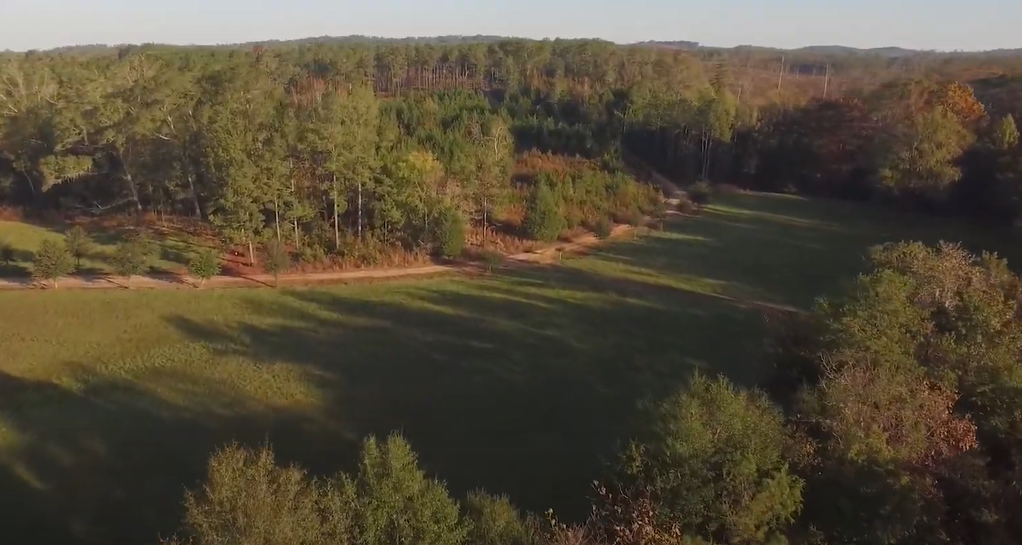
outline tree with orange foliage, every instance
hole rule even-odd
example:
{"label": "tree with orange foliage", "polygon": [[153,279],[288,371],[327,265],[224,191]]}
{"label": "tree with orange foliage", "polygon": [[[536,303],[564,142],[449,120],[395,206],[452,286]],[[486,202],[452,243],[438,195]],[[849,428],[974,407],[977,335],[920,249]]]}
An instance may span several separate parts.
{"label": "tree with orange foliage", "polygon": [[977,99],[971,86],[956,81],[942,85],[937,91],[935,99],[935,104],[959,121],[963,126],[972,127],[980,120],[987,116],[986,108]]}

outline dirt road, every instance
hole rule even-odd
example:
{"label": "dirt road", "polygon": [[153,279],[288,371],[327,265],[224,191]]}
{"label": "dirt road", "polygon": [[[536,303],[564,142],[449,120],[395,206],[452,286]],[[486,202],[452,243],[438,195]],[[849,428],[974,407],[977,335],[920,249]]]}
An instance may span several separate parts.
{"label": "dirt road", "polygon": [[[429,276],[464,271],[476,270],[477,266],[470,264],[459,264],[445,265],[438,264],[407,268],[367,269],[328,272],[285,274],[279,275],[280,286],[296,286],[345,283],[359,281],[392,279]],[[199,286],[197,280],[189,277],[165,274],[159,275],[134,276],[129,283],[126,278],[111,275],[73,276],[60,279],[57,285],[58,290],[93,289],[194,289]],[[570,242],[558,243],[538,251],[506,256],[506,261],[539,264],[555,262],[562,255],[585,250],[602,242],[597,237],[590,235]],[[275,286],[275,278],[267,273],[241,276],[216,276],[204,282],[201,289],[247,288]],[[37,281],[30,278],[0,278],[0,290],[41,289],[53,289],[51,283]],[[619,225],[612,231],[612,237],[623,237],[635,228],[628,225]]]}

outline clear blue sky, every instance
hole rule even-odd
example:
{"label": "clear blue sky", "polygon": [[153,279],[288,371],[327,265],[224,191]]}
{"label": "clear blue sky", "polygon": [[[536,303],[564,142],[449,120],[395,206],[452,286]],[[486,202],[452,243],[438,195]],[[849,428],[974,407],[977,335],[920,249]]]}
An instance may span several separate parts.
{"label": "clear blue sky", "polygon": [[741,44],[787,47],[837,44],[861,47],[894,46],[940,50],[1010,48],[1022,47],[1022,0],[633,0],[8,0],[0,0],[0,49],[22,50],[91,43],[107,44],[153,42],[184,44],[232,43],[268,39],[288,39],[312,36],[361,34],[393,37],[459,34],[489,34],[528,37],[596,37],[622,42],[649,40],[693,40],[709,45],[731,46]]}

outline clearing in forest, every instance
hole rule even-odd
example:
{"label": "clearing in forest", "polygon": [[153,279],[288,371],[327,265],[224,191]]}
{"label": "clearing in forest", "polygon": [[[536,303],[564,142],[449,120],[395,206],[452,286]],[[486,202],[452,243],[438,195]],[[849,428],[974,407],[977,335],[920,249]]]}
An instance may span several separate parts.
{"label": "clearing in forest", "polygon": [[476,487],[510,495],[521,506],[538,511],[552,506],[562,517],[584,516],[588,486],[626,428],[639,399],[672,389],[697,368],[753,385],[762,377],[763,309],[807,305],[862,269],[865,248],[879,242],[909,238],[983,241],[983,236],[945,221],[916,220],[854,204],[737,193],[723,197],[698,217],[673,219],[665,232],[610,244],[582,257],[547,266],[517,266],[489,275],[311,289],[192,291],[40,291],[0,293],[0,524],[21,543],[149,543],[177,526],[183,489],[197,481],[213,448],[233,439],[253,445],[268,439],[282,458],[323,473],[350,468],[355,448],[364,435],[402,429],[428,469],[459,494]]}

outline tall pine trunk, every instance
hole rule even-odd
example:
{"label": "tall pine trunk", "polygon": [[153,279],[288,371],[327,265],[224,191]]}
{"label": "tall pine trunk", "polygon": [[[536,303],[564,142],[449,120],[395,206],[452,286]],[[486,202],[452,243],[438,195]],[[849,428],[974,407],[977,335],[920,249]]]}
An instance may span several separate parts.
{"label": "tall pine trunk", "polygon": [[[289,168],[291,188],[293,202],[297,202],[296,191],[296,186],[294,176],[293,160],[289,157]],[[300,251],[300,238],[297,214],[293,216],[294,238],[295,249]],[[293,214],[296,211],[292,210]]]}
{"label": "tall pine trunk", "polygon": [[194,183],[194,178],[191,173],[186,173],[186,177],[192,199],[194,210],[195,217],[202,218],[202,214],[199,199]]}
{"label": "tall pine trunk", "polygon": [[142,207],[139,198],[137,189],[131,175],[129,171],[124,166],[125,178],[128,184],[135,207],[137,212],[142,212]]}
{"label": "tall pine trunk", "polygon": [[281,240],[280,219],[279,214],[279,200],[275,195],[274,200],[274,219],[276,235],[277,241],[280,242]]}
{"label": "tall pine trunk", "polygon": [[338,205],[337,186],[336,173],[333,177],[333,217],[334,223],[335,245],[335,251],[339,251],[340,244],[339,233],[339,222]]}

